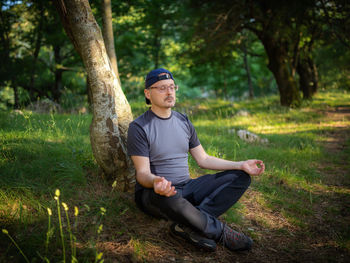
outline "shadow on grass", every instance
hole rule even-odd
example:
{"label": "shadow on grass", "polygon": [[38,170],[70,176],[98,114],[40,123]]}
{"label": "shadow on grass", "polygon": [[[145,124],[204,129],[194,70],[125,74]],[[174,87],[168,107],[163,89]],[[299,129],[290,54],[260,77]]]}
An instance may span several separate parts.
{"label": "shadow on grass", "polygon": [[[265,138],[268,138],[270,143],[265,145],[256,143],[251,144],[243,141],[233,134],[228,136],[229,125],[225,127],[214,127],[210,125],[196,125],[197,132],[204,148],[219,157],[224,157],[228,159],[242,160],[255,158],[264,160],[267,170],[264,175],[253,180],[252,189],[261,193],[264,202],[261,206],[283,217],[293,229],[284,228],[276,230],[273,226],[265,225],[263,220],[257,225],[261,232],[268,232],[269,240],[265,240],[263,246],[270,244],[272,249],[290,256],[292,260],[313,260],[346,262],[344,257],[349,256],[350,232],[348,226],[350,218],[350,194],[348,186],[340,183],[331,185],[327,176],[320,173],[318,165],[327,159],[332,163],[336,163],[340,156],[329,153],[320,144],[319,140],[326,135],[330,128],[318,129],[312,129],[290,133],[261,135]],[[332,173],[333,181],[344,182],[343,175]],[[279,236],[277,243],[273,241],[274,236]],[[283,250],[289,249],[288,254]],[[195,165],[192,161],[190,165]]]}
{"label": "shadow on grass", "polygon": [[[129,214],[135,214],[136,208],[129,194],[120,194],[114,191],[109,183],[99,178],[97,174],[86,174],[87,185],[75,186],[75,193],[70,195],[69,197],[62,193],[60,199],[68,205],[68,213],[70,220],[70,224],[72,231],[76,238],[77,256],[80,262],[94,262],[96,255],[100,252],[99,243],[116,238],[120,240],[121,235],[129,239],[133,232],[125,229],[125,223]],[[43,195],[37,194],[35,202],[41,202],[39,208],[33,207],[29,201],[24,200],[22,209],[27,211],[23,215],[19,214],[16,200],[7,204],[7,214],[0,214],[0,222],[1,228],[5,228],[16,241],[27,257],[33,261],[41,262],[40,256],[47,256],[53,263],[62,260],[62,246],[59,228],[57,208],[56,201],[52,198],[44,197]],[[7,237],[0,232],[0,262],[22,262],[23,259],[18,250]],[[62,205],[61,210],[61,215],[63,230],[65,237],[66,259],[70,262],[70,257],[71,253],[70,246],[68,222]],[[51,224],[54,228],[53,235],[50,240],[48,253],[45,253],[45,245],[46,235],[48,228],[48,218],[47,207],[52,210]],[[16,199],[19,200],[24,198],[24,194],[20,191],[16,194],[14,189],[1,188],[2,193],[6,192],[11,192]],[[75,216],[75,205],[78,209],[79,213]],[[107,210],[102,213],[103,209]]]}
{"label": "shadow on grass", "polygon": [[74,193],[74,187],[85,184],[85,169],[90,168],[94,168],[93,160],[90,159],[90,153],[86,152],[84,148],[74,148],[80,146],[74,145],[70,145],[63,142],[52,142],[41,139],[14,138],[6,140],[0,152],[3,157],[0,168],[0,179],[2,183],[1,188],[26,188],[33,189],[34,192],[42,194],[52,193],[57,188],[62,188],[63,191]]}

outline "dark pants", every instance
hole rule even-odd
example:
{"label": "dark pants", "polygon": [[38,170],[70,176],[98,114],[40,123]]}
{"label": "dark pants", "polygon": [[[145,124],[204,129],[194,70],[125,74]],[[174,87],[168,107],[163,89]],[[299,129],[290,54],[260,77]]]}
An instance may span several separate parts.
{"label": "dark pants", "polygon": [[176,195],[169,197],[162,196],[155,193],[153,189],[143,189],[136,193],[138,196],[137,200],[140,200],[141,204],[139,204],[145,212],[155,217],[168,219],[191,227],[201,232],[207,237],[216,240],[220,238],[222,232],[223,226],[221,222],[216,218],[226,211],[239,200],[250,184],[251,180],[250,176],[245,172],[238,170],[231,170],[213,174],[209,174],[193,179],[182,185],[175,185],[177,191]]}

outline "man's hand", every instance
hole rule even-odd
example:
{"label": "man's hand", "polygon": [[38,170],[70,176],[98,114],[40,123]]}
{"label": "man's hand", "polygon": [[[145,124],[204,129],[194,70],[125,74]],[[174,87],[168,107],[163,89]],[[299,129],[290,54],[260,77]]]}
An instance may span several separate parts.
{"label": "man's hand", "polygon": [[171,186],[171,182],[166,180],[164,177],[162,177],[156,176],[153,181],[153,184],[154,192],[160,195],[166,196],[168,197],[172,196],[176,194],[176,191],[174,186]]}
{"label": "man's hand", "polygon": [[263,173],[265,169],[265,165],[264,165],[263,161],[259,160],[248,160],[242,162],[242,170],[249,174],[250,175],[254,176],[258,176],[262,174]]}

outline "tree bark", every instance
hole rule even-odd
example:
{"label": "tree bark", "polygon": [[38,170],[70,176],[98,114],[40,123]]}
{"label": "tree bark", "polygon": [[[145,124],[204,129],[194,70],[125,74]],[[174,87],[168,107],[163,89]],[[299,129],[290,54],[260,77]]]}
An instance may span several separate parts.
{"label": "tree bark", "polygon": [[314,63],[311,57],[302,57],[304,58],[300,58],[298,63],[297,70],[299,76],[299,80],[300,88],[303,94],[303,98],[306,99],[311,99],[312,97],[316,92],[318,88],[318,77],[316,65]]}
{"label": "tree bark", "polygon": [[14,82],[12,82],[14,93],[14,109],[18,109],[20,108],[19,101],[18,91],[17,84]]}
{"label": "tree bark", "polygon": [[252,82],[251,73],[248,61],[248,56],[247,49],[245,43],[243,45],[243,51],[244,55],[243,57],[244,65],[247,75],[248,82],[249,94],[249,98],[252,99],[254,98],[254,92]]}
{"label": "tree bark", "polygon": [[292,74],[293,72],[291,62],[288,55],[288,51],[287,44],[282,42],[270,35],[266,32],[262,32],[258,36],[262,43],[269,59],[268,67],[273,74],[276,80],[278,87],[280,95],[280,102],[282,106],[292,107],[295,106],[300,106],[301,98],[297,84]]}
{"label": "tree bark", "polygon": [[92,93],[90,85],[89,77],[90,76],[86,75],[86,89],[88,101],[89,109],[89,111],[92,111],[93,100],[92,97]]}
{"label": "tree bark", "polygon": [[134,181],[134,172],[131,161],[127,154],[126,144],[128,125],[133,120],[131,109],[111,66],[109,60],[105,47],[101,31],[92,13],[88,0],[55,0],[56,6],[61,18],[64,28],[84,62],[89,79],[93,103],[93,119],[90,128],[90,136],[93,153],[99,166],[103,169],[105,175],[117,181],[118,188],[125,191],[129,189]]}
{"label": "tree bark", "polygon": [[312,73],[312,77],[313,85],[312,89],[313,95],[318,91],[318,72],[317,67],[313,59],[311,57],[309,63]]}
{"label": "tree bark", "polygon": [[63,87],[62,80],[63,71],[62,68],[62,61],[60,52],[61,48],[60,46],[56,45],[54,47],[53,45],[54,53],[55,65],[54,70],[55,78],[55,82],[52,88],[52,99],[59,104],[62,91],[62,85]]}
{"label": "tree bark", "polygon": [[110,60],[112,68],[115,74],[119,81],[120,83],[119,73],[117,64],[117,60],[114,43],[114,38],[112,22],[112,15],[111,0],[102,0],[102,9],[103,31],[103,36],[108,56]]}
{"label": "tree bark", "polygon": [[38,5],[38,6],[40,9],[39,14],[40,16],[37,29],[37,34],[35,42],[35,47],[33,55],[33,61],[31,69],[30,81],[29,88],[30,86],[30,90],[29,92],[31,95],[31,101],[33,98],[32,99],[33,95],[32,89],[33,91],[34,87],[36,68],[37,63],[39,54],[41,48],[43,32],[42,27],[43,29],[44,19],[44,8],[42,5]]}

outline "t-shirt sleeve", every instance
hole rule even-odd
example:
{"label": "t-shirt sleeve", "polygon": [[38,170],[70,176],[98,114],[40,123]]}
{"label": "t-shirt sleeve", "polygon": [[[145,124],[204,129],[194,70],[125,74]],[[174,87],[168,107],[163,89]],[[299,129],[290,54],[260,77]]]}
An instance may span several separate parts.
{"label": "t-shirt sleeve", "polygon": [[143,129],[137,124],[133,122],[131,123],[130,123],[128,131],[127,144],[128,155],[131,156],[142,156],[149,157],[149,146],[148,142],[147,137]]}
{"label": "t-shirt sleeve", "polygon": [[197,134],[193,125],[189,119],[187,119],[188,121],[190,134],[189,147],[191,149],[196,147],[201,144],[200,143],[200,142],[197,136]]}

